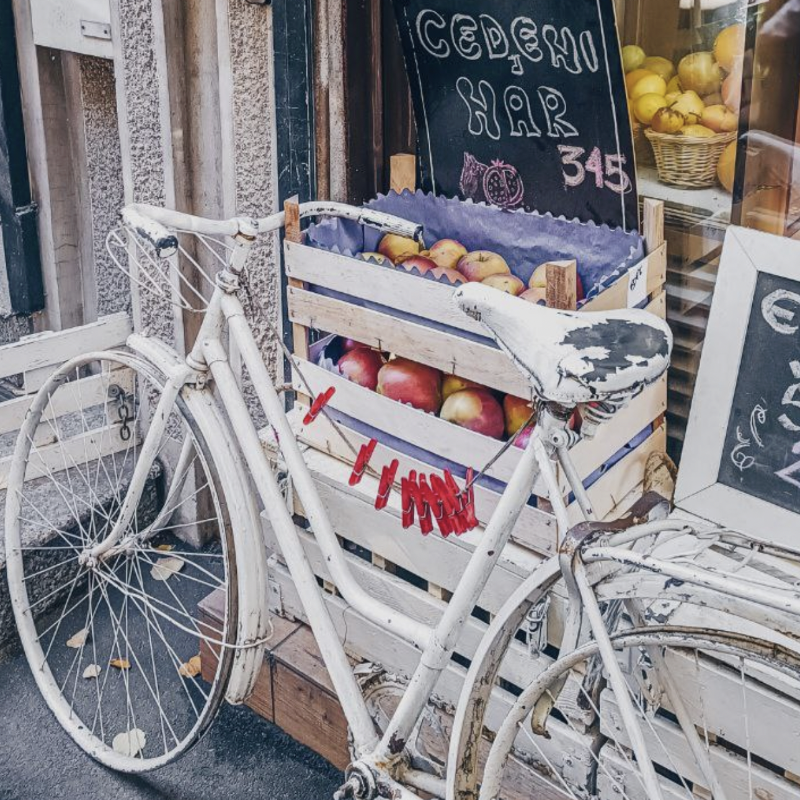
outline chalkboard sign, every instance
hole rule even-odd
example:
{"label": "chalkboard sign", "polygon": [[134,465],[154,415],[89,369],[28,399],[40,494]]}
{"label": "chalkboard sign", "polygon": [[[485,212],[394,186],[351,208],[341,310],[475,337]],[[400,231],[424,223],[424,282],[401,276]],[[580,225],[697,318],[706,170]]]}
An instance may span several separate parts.
{"label": "chalkboard sign", "polygon": [[800,242],[735,227],[727,232],[678,478],[676,502],[683,509],[754,536],[800,546]]}
{"label": "chalkboard sign", "polygon": [[632,230],[639,229],[632,138],[612,0],[494,0],[393,0],[414,101],[422,185],[427,191],[491,204],[507,209],[535,210]]}
{"label": "chalkboard sign", "polygon": [[727,485],[794,511],[800,511],[800,271],[797,282],[765,273],[758,275],[724,447],[726,457],[721,461],[719,480]]}

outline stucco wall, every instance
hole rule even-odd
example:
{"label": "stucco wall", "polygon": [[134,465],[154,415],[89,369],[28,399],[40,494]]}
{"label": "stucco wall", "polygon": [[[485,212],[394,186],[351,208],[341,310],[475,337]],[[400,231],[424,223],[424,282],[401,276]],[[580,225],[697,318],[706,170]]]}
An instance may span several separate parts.
{"label": "stucco wall", "polygon": [[86,161],[90,205],[92,237],[92,251],[96,284],[98,316],[122,311],[131,312],[131,299],[130,280],[112,263],[105,246],[105,240],[109,231],[118,224],[120,209],[124,203],[122,164],[116,101],[114,66],[112,61],[89,56],[80,56],[81,91],[83,106]]}
{"label": "stucco wall", "polygon": [[[274,153],[275,124],[272,31],[272,11],[268,7],[248,4],[242,0],[228,0],[228,29],[231,79],[232,83],[234,202],[236,214],[264,216],[277,210],[277,181]],[[255,247],[247,268],[247,288],[243,300],[266,362],[273,373],[277,355],[275,342],[269,331],[269,325],[277,327],[280,319],[279,295],[279,274],[277,264],[277,238],[262,238]],[[248,304],[248,292],[252,305]]]}

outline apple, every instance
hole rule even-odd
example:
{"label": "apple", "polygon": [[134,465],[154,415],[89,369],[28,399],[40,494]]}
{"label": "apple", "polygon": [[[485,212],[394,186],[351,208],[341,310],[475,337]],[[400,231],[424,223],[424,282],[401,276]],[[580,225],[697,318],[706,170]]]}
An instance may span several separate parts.
{"label": "apple", "polygon": [[492,275],[480,282],[481,283],[512,295],[517,296],[521,294],[525,289],[525,285],[522,280],[512,275]]}
{"label": "apple", "polygon": [[347,353],[359,348],[368,348],[368,345],[350,338],[340,338],[341,346],[341,350],[343,354]]}
{"label": "apple", "polygon": [[405,270],[409,272],[416,268],[419,273],[423,275],[433,269],[436,269],[436,263],[427,257],[420,255],[414,255],[397,263],[397,267]]}
{"label": "apple", "polygon": [[422,249],[420,243],[413,239],[395,234],[386,234],[381,240],[378,247],[378,252],[382,255],[391,260],[395,264],[404,259],[419,254]]}
{"label": "apple", "polygon": [[436,242],[425,255],[435,261],[437,266],[455,269],[461,258],[467,255],[468,251],[460,242],[452,239],[443,239]]}
{"label": "apple", "polygon": [[457,270],[445,267],[438,267],[431,270],[430,273],[435,279],[444,282],[448,282],[451,284],[458,284],[466,282],[466,280],[463,275],[459,272]]}
{"label": "apple", "polygon": [[[547,262],[538,266],[529,279],[528,285],[530,289],[541,288],[546,288],[547,282],[546,278],[547,268]],[[583,300],[585,296],[584,289],[580,275],[576,272],[576,298],[578,301]]]}
{"label": "apple", "polygon": [[376,388],[378,393],[391,399],[411,405],[416,408],[431,413],[439,412],[442,402],[442,373],[437,369],[399,357],[385,364],[380,370]]}
{"label": "apple", "polygon": [[475,382],[452,374],[444,376],[442,386],[442,394],[444,400],[456,392],[469,388],[484,389],[486,388]]}
{"label": "apple", "polygon": [[377,386],[379,372],[386,362],[380,352],[366,347],[359,347],[344,354],[339,360],[337,364],[340,373],[350,381],[374,391]]}
{"label": "apple", "polygon": [[497,439],[503,438],[504,422],[503,411],[500,404],[487,389],[464,389],[449,396],[443,405],[440,414],[441,418],[472,431]]}
{"label": "apple", "polygon": [[480,282],[491,275],[502,274],[510,274],[510,268],[504,259],[499,255],[490,251],[481,250],[469,253],[460,259],[457,266],[458,271],[470,282]]}
{"label": "apple", "polygon": [[367,261],[375,262],[381,265],[389,266],[394,263],[386,256],[377,252],[362,252],[359,256],[360,259]]}
{"label": "apple", "polygon": [[541,303],[546,305],[546,287],[537,287],[526,290],[518,296],[523,300],[537,304]]}
{"label": "apple", "polygon": [[511,395],[506,395],[503,399],[503,408],[505,420],[505,431],[508,436],[512,436],[527,422],[533,413],[531,401]]}
{"label": "apple", "polygon": [[521,449],[525,449],[529,442],[532,434],[535,428],[535,425],[530,425],[522,431],[514,442],[514,446]]}

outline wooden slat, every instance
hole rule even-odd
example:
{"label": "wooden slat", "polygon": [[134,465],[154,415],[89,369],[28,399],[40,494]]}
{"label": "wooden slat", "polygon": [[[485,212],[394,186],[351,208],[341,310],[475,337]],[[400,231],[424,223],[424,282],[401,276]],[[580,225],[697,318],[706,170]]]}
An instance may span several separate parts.
{"label": "wooden slat", "polygon": [[[119,434],[119,423],[95,429],[61,442],[55,442],[51,445],[39,448],[37,452],[42,459],[36,458],[30,461],[26,474],[26,480],[31,480],[48,474],[48,470],[54,473],[65,470],[65,458],[67,468],[73,468],[74,464],[81,465],[89,462],[99,457],[123,451],[134,445],[135,439],[123,441]],[[13,455],[0,459],[0,490],[6,489]]]}
{"label": "wooden slat", "polygon": [[2,378],[47,366],[59,365],[73,357],[89,351],[98,351],[123,344],[132,331],[131,319],[126,313],[122,312],[117,314],[109,315],[93,323],[56,332],[46,332],[25,337],[14,343],[0,347],[0,378]]}
{"label": "wooden slat", "polygon": [[577,303],[577,264],[575,260],[546,262],[546,303],[548,307],[565,310],[575,310]]}
{"label": "wooden slat", "polygon": [[400,270],[393,270],[367,262],[305,246],[285,242],[285,259],[287,275],[291,278],[338,291],[355,298],[366,300],[394,309],[412,313],[424,320],[433,319],[458,330],[468,331],[486,337],[486,329],[457,308],[452,300],[455,288],[433,281],[428,281]]}
{"label": "wooden slat", "polygon": [[446,374],[456,374],[503,392],[530,398],[532,393],[531,386],[521,373],[512,366],[507,356],[496,348],[471,341],[456,335],[397,318],[387,314],[362,308],[355,309],[351,304],[307,291],[291,288],[288,292],[289,315],[293,322],[350,338],[392,353],[410,358],[441,370]]}
{"label": "wooden slat", "polygon": [[664,202],[653,198],[643,198],[643,217],[642,234],[649,254],[664,243]]}
{"label": "wooden slat", "polygon": [[[133,388],[133,373],[127,369],[115,370],[111,375],[94,375],[63,386],[60,391],[54,393],[51,400],[42,413],[42,422],[101,404],[108,400],[108,386],[112,383],[119,385],[129,394]],[[0,434],[18,430],[22,424],[33,400],[33,396],[22,396],[0,404]],[[74,391],[69,391],[70,385]]]}
{"label": "wooden slat", "polygon": [[[623,308],[627,307],[628,275],[624,274],[601,293],[585,304],[581,310],[586,311],[603,311]],[[666,280],[666,244],[662,244],[644,259],[647,263],[647,294],[651,295],[662,287]]]}
{"label": "wooden slat", "polygon": [[[372,392],[309,362],[300,364],[304,375],[315,395],[334,385],[336,391],[329,405],[361,422],[456,463],[468,466],[481,467],[495,457],[501,444],[497,441]],[[601,427],[594,439],[581,441],[570,451],[578,472],[584,477],[588,476],[656,418],[666,410],[666,376],[633,399],[627,408]],[[512,447],[495,462],[487,474],[507,483],[522,452]],[[542,480],[537,480],[533,492],[541,497],[546,496]],[[302,384],[295,375],[295,388],[302,389]],[[562,477],[562,486],[566,491],[566,484]]]}

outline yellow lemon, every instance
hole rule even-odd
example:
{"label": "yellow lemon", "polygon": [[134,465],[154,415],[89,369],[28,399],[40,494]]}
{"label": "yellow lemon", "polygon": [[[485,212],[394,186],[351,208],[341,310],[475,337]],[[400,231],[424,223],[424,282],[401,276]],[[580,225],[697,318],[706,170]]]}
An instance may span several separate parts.
{"label": "yellow lemon", "polygon": [[645,59],[646,55],[643,49],[635,45],[627,45],[622,48],[622,57],[623,67],[626,74],[631,72],[639,68]]}
{"label": "yellow lemon", "polygon": [[682,135],[697,138],[709,138],[716,135],[714,131],[704,125],[696,124],[690,124],[683,127],[680,132]]}
{"label": "yellow lemon", "polygon": [[653,116],[651,122],[652,129],[658,133],[673,134],[681,130],[685,124],[685,117],[680,112],[668,107],[664,107],[657,110]]}
{"label": "yellow lemon", "polygon": [[630,96],[633,89],[637,82],[643,78],[655,75],[655,73],[653,73],[648,70],[640,69],[636,69],[626,75],[625,79],[626,89],[629,96]]}
{"label": "yellow lemon", "polygon": [[735,174],[736,150],[737,141],[733,141],[726,146],[721,155],[717,167],[717,175],[720,182],[727,192],[732,194]]}
{"label": "yellow lemon", "polygon": [[641,65],[642,68],[653,72],[661,77],[668,82],[676,75],[676,69],[672,62],[665,58],[658,56],[653,56],[644,59]]}
{"label": "yellow lemon", "polygon": [[643,124],[650,125],[655,113],[663,108],[667,108],[666,101],[662,95],[654,93],[649,93],[641,96],[635,100],[633,105],[635,117]]}
{"label": "yellow lemon", "polygon": [[655,94],[659,95],[663,98],[666,93],[666,82],[660,76],[652,75],[643,78],[637,81],[631,92],[631,99],[635,101],[639,98],[647,94]]}
{"label": "yellow lemon", "polygon": [[715,59],[726,72],[731,72],[737,62],[743,58],[745,39],[745,28],[743,24],[734,24],[724,29],[716,38],[713,49]]}
{"label": "yellow lemon", "polygon": [[715,93],[720,91],[723,76],[719,65],[710,52],[696,52],[683,57],[678,66],[678,73],[681,85],[686,89],[695,91],[698,95],[703,96]]}

